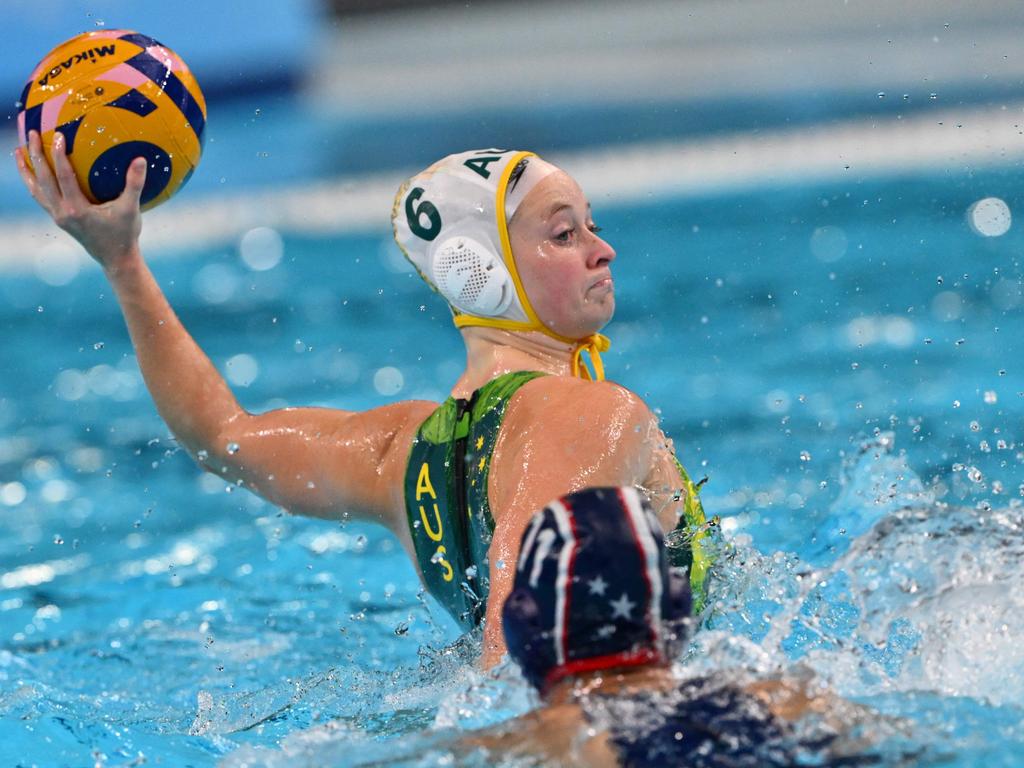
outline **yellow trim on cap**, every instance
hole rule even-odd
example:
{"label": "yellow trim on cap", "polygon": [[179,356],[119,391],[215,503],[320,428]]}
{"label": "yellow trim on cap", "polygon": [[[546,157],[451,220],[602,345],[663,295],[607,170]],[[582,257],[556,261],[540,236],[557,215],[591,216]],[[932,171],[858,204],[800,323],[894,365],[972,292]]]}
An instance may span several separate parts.
{"label": "yellow trim on cap", "polygon": [[[489,318],[458,312],[453,318],[454,325],[459,328],[471,326],[489,327],[521,332],[538,330],[532,323],[502,318]],[[565,339],[566,343],[575,343],[570,339]]]}
{"label": "yellow trim on cap", "polygon": [[532,152],[519,152],[511,159],[503,170],[496,190],[495,211],[497,228],[501,242],[502,252],[502,257],[511,275],[521,304],[529,319],[536,329],[562,340],[573,342],[554,333],[542,325],[534,310],[520,278],[511,247],[505,208],[508,184],[512,173],[522,159],[537,156]]}

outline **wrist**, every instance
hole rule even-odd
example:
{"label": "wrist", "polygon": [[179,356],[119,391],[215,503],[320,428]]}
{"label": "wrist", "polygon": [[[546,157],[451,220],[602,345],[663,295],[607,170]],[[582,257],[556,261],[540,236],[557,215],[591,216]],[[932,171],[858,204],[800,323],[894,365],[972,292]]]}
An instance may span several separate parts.
{"label": "wrist", "polygon": [[111,281],[128,276],[133,273],[137,273],[144,263],[138,241],[116,254],[112,254],[100,262],[107,277]]}

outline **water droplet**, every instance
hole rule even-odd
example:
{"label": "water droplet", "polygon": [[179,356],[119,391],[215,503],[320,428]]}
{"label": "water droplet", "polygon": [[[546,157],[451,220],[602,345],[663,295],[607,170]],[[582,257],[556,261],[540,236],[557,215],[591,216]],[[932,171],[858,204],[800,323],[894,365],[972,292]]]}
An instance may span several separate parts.
{"label": "water droplet", "polygon": [[59,535],[54,535],[53,542],[53,543],[57,545],[61,545],[65,543],[64,542],[63,538]]}
{"label": "water droplet", "polygon": [[240,446],[235,442],[229,442],[226,447],[228,454],[234,455],[240,450]]}
{"label": "water droplet", "polygon": [[996,404],[998,400],[997,392],[990,390],[984,392],[984,402],[987,404]]}
{"label": "water droplet", "polygon": [[959,408],[961,404],[959,400],[954,400],[953,403],[953,408]]}
{"label": "water droplet", "polygon": [[811,459],[811,455],[808,451],[804,450],[800,452],[800,460],[804,462],[809,462]]}
{"label": "water droplet", "polygon": [[886,95],[884,91],[879,91],[877,94],[877,98],[882,99],[884,99]]}
{"label": "water droplet", "polygon": [[104,342],[101,341],[99,342],[94,343],[93,348],[95,350],[101,350],[105,347]]}
{"label": "water droplet", "polygon": [[196,457],[200,461],[205,461],[209,455],[205,449],[201,449],[197,451]]}
{"label": "water droplet", "polygon": [[981,424],[975,420],[970,422],[969,426],[972,432],[977,432],[981,430]]}

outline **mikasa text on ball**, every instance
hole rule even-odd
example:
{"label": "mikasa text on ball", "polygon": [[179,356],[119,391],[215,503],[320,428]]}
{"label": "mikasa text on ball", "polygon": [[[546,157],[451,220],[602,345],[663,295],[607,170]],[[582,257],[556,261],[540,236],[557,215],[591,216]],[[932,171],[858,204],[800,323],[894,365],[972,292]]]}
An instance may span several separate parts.
{"label": "mikasa text on ball", "polygon": [[49,162],[56,133],[64,135],[66,151],[81,188],[89,199],[97,203],[114,199],[124,190],[127,167],[136,156],[147,159],[147,175],[141,198],[143,211],[169,199],[189,179],[201,157],[207,105],[197,82],[181,58],[170,49],[150,37],[126,29],[85,32],[57,46],[35,67],[21,95],[17,125],[21,146],[27,146],[29,130],[39,131]]}

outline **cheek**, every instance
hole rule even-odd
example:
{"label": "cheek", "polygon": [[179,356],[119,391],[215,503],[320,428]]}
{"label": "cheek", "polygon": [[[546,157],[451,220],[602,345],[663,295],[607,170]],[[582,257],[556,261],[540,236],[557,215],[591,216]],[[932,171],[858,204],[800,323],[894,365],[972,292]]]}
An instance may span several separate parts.
{"label": "cheek", "polygon": [[560,314],[559,310],[564,310],[573,294],[572,287],[575,273],[572,265],[547,252],[542,248],[537,248],[535,252],[519,266],[521,279],[525,289],[535,310],[546,318],[551,319],[552,314]]}

